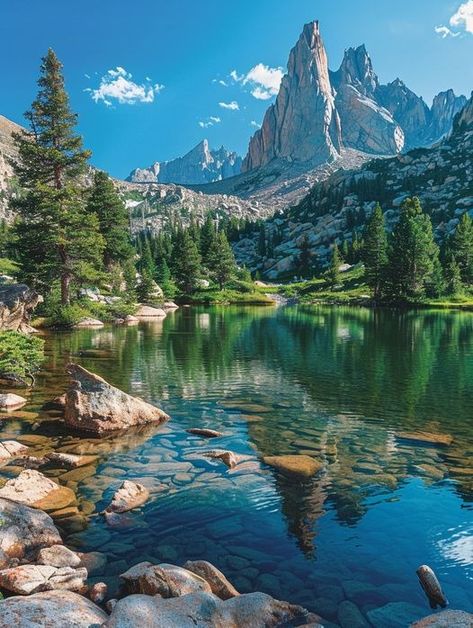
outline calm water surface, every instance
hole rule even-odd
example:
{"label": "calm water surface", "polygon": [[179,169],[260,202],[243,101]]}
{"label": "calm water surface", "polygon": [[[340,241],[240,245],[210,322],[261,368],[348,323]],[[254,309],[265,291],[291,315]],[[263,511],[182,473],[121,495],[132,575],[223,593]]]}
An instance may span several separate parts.
{"label": "calm water surface", "polygon": [[[431,612],[417,581],[416,568],[426,562],[437,572],[452,607],[473,611],[473,313],[427,311],[405,313],[345,308],[298,308],[183,308],[159,323],[47,335],[48,367],[24,410],[3,421],[2,438],[28,435],[34,453],[55,449],[99,454],[98,463],[68,475],[56,468],[44,471],[75,489],[81,501],[81,515],[57,520],[70,544],[84,551],[96,550],[107,553],[108,561],[92,578],[116,587],[118,573],[141,560],[181,563],[188,559],[207,559],[223,570],[241,592],[260,590],[318,611],[328,626],[340,625],[340,603],[351,600],[373,627],[400,627]],[[165,427],[144,429],[119,438],[80,439],[65,432],[54,414],[37,413],[42,403],[65,389],[64,365],[75,360],[119,387],[163,407],[173,418]],[[129,514],[122,528],[109,528],[99,513],[124,478],[142,482],[153,494],[143,509]],[[309,481],[290,480],[261,462],[264,455],[306,453],[324,462],[324,471]],[[201,456],[203,450],[226,448],[243,455],[245,461],[233,470]],[[420,431],[453,436],[451,446],[420,445],[399,437],[399,433]],[[209,442],[185,433],[192,425],[224,431],[225,438]],[[11,477],[20,471],[12,464],[0,470],[0,477]]]}

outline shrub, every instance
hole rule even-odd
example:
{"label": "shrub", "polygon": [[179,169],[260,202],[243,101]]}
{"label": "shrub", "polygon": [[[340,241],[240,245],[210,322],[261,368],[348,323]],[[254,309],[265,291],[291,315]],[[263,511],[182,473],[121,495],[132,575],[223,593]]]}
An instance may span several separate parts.
{"label": "shrub", "polygon": [[0,373],[4,376],[13,376],[20,379],[31,378],[34,383],[33,374],[38,371],[41,364],[44,358],[44,343],[42,339],[11,331],[0,332]]}

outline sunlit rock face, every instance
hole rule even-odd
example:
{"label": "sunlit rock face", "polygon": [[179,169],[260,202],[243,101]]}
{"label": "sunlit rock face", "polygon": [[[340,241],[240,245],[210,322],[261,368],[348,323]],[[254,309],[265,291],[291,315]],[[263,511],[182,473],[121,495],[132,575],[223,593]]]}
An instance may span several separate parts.
{"label": "sunlit rock face", "polygon": [[339,117],[336,111],[334,93],[330,81],[327,55],[320,33],[318,22],[313,22],[305,25],[302,33],[296,45],[290,53],[287,73],[283,78],[276,102],[267,110],[262,127],[251,139],[247,156],[244,161],[242,170],[246,171],[266,164],[275,158],[320,163],[334,160],[339,156],[341,145],[341,130]]}

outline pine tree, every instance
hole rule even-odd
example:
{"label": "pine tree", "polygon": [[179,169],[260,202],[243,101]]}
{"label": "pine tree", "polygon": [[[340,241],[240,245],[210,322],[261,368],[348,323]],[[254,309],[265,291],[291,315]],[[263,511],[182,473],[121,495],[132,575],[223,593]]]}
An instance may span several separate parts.
{"label": "pine tree", "polygon": [[173,272],[177,285],[185,294],[189,294],[194,290],[201,275],[201,256],[194,242],[187,231],[179,231],[176,237],[173,253]]}
{"label": "pine tree", "polygon": [[448,295],[454,296],[460,294],[462,290],[463,285],[462,283],[461,270],[460,266],[453,256],[451,257],[445,268],[445,273],[446,291]]}
{"label": "pine tree", "polygon": [[123,263],[134,255],[134,250],[131,244],[129,233],[128,215],[124,204],[118,195],[111,179],[105,172],[96,171],[94,175],[94,183],[86,206],[89,212],[97,215],[99,222],[99,229],[105,241],[104,264],[109,269],[113,263]]}
{"label": "pine tree", "polygon": [[406,200],[400,213],[400,218],[393,231],[389,259],[387,278],[387,287],[390,297],[402,300],[419,298],[423,296],[431,275],[434,269],[435,261],[439,254],[439,248],[434,242],[431,222],[429,216],[423,213],[419,199],[414,198]]}
{"label": "pine tree", "polygon": [[220,290],[222,290],[224,286],[236,272],[236,264],[234,254],[225,234],[223,231],[219,231],[209,253],[209,270],[212,277],[219,285]]}
{"label": "pine tree", "polygon": [[332,289],[339,283],[340,277],[340,269],[341,261],[339,249],[337,243],[333,245],[330,265],[326,273],[326,277],[329,284]]}
{"label": "pine tree", "polygon": [[73,131],[78,117],[70,111],[62,73],[62,66],[51,48],[41,63],[38,94],[26,116],[30,131],[15,134],[14,139],[19,152],[19,159],[15,166],[19,182],[25,193],[13,200],[13,207],[21,215],[16,230],[18,241],[19,261],[23,278],[42,291],[49,290],[54,281],[59,280],[61,285],[61,301],[64,306],[70,302],[71,283],[80,284],[98,279],[104,245],[103,238],[100,233],[97,216],[86,211],[83,191],[78,184],[78,178],[85,170],[90,153],[82,149],[82,138]]}
{"label": "pine tree", "polygon": [[215,223],[213,219],[209,213],[201,229],[200,236],[200,254],[203,262],[206,266],[208,264],[209,256],[210,251],[215,241],[216,237],[216,232]]}
{"label": "pine tree", "polygon": [[364,236],[364,242],[363,259],[365,266],[366,283],[372,288],[374,299],[377,300],[381,297],[382,285],[386,270],[387,258],[387,238],[385,230],[384,216],[381,207],[377,204],[366,226]]}
{"label": "pine tree", "polygon": [[299,274],[303,277],[307,278],[313,276],[312,261],[312,254],[310,248],[310,244],[307,235],[304,235],[302,238],[298,248],[300,252],[299,253],[297,263],[297,269]]}
{"label": "pine tree", "polygon": [[259,232],[258,243],[258,253],[261,258],[266,257],[267,250],[266,245],[266,234],[264,224],[261,224]]}
{"label": "pine tree", "polygon": [[449,246],[454,259],[458,265],[461,274],[461,278],[464,283],[469,284],[473,284],[473,222],[469,215],[465,213],[460,220],[452,237]]}
{"label": "pine tree", "polygon": [[169,299],[174,299],[176,292],[176,286],[172,278],[171,272],[165,258],[160,258],[162,259],[158,260],[156,271],[156,280],[163,292],[165,297]]}

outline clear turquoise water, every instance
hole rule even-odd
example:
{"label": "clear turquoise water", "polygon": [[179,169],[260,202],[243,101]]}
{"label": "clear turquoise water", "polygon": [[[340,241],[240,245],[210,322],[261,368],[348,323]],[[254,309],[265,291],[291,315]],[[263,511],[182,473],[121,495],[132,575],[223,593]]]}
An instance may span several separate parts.
{"label": "clear turquoise water", "polygon": [[[115,586],[117,574],[141,560],[181,563],[199,558],[211,561],[222,570],[241,592],[260,590],[318,611],[328,626],[340,625],[339,604],[350,599],[372,626],[399,627],[431,612],[414,571],[425,562],[437,572],[452,607],[473,611],[473,314],[454,312],[405,312],[295,306],[284,308],[183,308],[160,323],[47,336],[49,369],[29,401],[32,409],[65,388],[64,364],[76,360],[123,389],[161,406],[173,417],[165,427],[100,442],[73,439],[45,416],[9,422],[9,435],[25,433],[49,434],[55,447],[100,454],[100,461],[93,475],[68,484],[100,511],[124,478],[136,479],[151,488],[152,498],[141,510],[128,514],[125,527],[110,528],[98,514],[91,515],[85,530],[71,533],[67,542],[85,550],[98,550],[108,554],[108,565],[94,577]],[[265,455],[303,452],[324,462],[323,472],[307,482],[283,476],[262,462]],[[229,449],[247,457],[235,471],[201,457],[202,450]],[[420,431],[453,436],[451,446],[420,445],[395,436],[400,433]],[[208,442],[185,433],[192,426],[208,427],[225,432],[223,439]]]}

